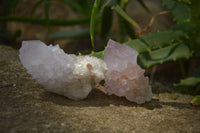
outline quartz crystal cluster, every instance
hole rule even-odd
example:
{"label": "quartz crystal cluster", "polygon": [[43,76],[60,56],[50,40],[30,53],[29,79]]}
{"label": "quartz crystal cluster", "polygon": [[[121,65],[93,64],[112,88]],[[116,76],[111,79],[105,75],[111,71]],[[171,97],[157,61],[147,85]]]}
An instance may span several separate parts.
{"label": "quartz crystal cluster", "polygon": [[109,40],[107,46],[104,58],[108,68],[108,70],[105,75],[106,90],[108,94],[114,94],[118,96],[124,96],[130,101],[140,104],[144,103],[146,101],[150,101],[152,96],[152,93],[151,88],[149,85],[149,78],[144,76],[144,71],[137,63],[137,58],[138,52],[126,45],[122,45],[112,40]]}
{"label": "quartz crystal cluster", "polygon": [[67,54],[61,49],[60,49],[58,45],[53,46],[51,45],[48,46],[42,42],[37,40],[31,41],[23,41],[19,56],[21,61],[23,65],[27,70],[28,73],[32,75],[33,79],[35,79],[38,83],[42,84],[47,91],[53,92],[58,94],[63,95],[71,99],[76,100],[83,99],[87,97],[93,86],[99,82],[104,79],[104,75],[107,69],[105,62],[95,57],[87,56],[76,56],[71,54]]}

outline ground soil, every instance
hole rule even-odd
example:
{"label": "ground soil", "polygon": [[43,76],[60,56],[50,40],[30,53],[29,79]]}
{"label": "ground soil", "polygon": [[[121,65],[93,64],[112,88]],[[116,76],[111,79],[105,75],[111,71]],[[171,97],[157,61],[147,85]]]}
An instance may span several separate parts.
{"label": "ground soil", "polygon": [[122,97],[110,96],[105,93],[104,86],[98,85],[85,100],[79,101],[74,101],[70,100],[65,97],[45,91],[43,87],[34,81],[26,72],[19,60],[18,55],[18,51],[4,45],[0,45],[0,132],[3,133],[26,132],[32,133],[33,132],[83,132],[88,133],[92,132],[113,133],[171,133],[200,133],[200,107],[196,107],[189,104],[189,103],[193,96],[176,93],[159,83],[152,85],[154,95],[151,101],[141,105],[136,104],[128,101]]}

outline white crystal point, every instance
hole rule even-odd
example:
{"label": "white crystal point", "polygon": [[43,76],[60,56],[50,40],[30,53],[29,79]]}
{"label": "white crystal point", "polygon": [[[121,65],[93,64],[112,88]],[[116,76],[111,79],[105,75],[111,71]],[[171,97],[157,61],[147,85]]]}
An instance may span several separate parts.
{"label": "white crystal point", "polygon": [[124,96],[130,101],[140,104],[144,103],[146,101],[150,101],[152,96],[152,92],[150,87],[149,86],[149,81],[148,77],[145,77],[144,74],[145,71],[137,64],[137,53],[138,52],[126,45],[122,45],[112,40],[108,40],[107,46],[104,58],[108,68],[108,70],[105,75],[105,78],[106,90],[108,94],[114,94],[118,96]]}
{"label": "white crystal point", "polygon": [[23,65],[27,70],[28,73],[32,75],[33,79],[35,79],[38,83],[42,84],[47,91],[53,92],[67,97],[74,100],[78,100],[86,98],[92,89],[92,87],[104,78],[104,74],[107,69],[105,62],[95,57],[85,56],[78,56],[67,54],[61,49],[60,49],[59,45],[53,46],[52,45],[48,46],[42,42],[37,40],[31,41],[23,41],[22,46],[19,51],[21,52],[19,56],[21,61]]}

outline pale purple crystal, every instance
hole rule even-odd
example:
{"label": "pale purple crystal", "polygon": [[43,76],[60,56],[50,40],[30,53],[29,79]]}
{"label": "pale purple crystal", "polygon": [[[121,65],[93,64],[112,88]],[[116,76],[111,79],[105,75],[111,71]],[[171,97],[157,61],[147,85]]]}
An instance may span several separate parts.
{"label": "pale purple crystal", "polygon": [[47,91],[53,92],[67,97],[74,100],[78,100],[86,98],[91,91],[94,86],[99,82],[104,79],[104,74],[107,69],[106,65],[104,61],[95,57],[89,56],[78,56],[70,54],[65,53],[58,45],[53,46],[51,45],[48,46],[42,42],[38,40],[34,40],[30,41],[23,41],[22,46],[19,51],[21,52],[19,56],[21,61],[23,65],[27,70],[28,73],[32,75],[33,79],[34,79],[39,83],[44,86]]}
{"label": "pale purple crystal", "polygon": [[138,52],[126,45],[122,45],[112,40],[109,40],[107,46],[104,58],[108,68],[108,70],[105,75],[106,90],[108,94],[114,94],[118,96],[124,96],[130,101],[140,104],[144,103],[146,101],[150,101],[152,96],[152,93],[151,88],[149,85],[149,81],[148,77],[145,77],[144,74],[145,71],[137,64],[137,58]]}

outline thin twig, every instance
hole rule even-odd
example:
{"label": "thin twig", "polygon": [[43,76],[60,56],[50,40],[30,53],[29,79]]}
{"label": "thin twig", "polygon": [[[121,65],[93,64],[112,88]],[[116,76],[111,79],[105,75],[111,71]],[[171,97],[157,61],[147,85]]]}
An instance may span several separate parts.
{"label": "thin twig", "polygon": [[143,34],[149,30],[152,26],[155,20],[158,16],[163,15],[170,13],[170,11],[163,11],[161,12],[160,12],[152,17],[148,25],[147,24],[147,28],[146,26],[142,31],[141,34]]}

